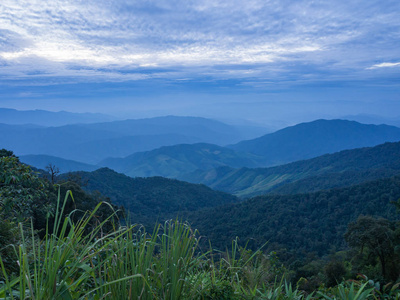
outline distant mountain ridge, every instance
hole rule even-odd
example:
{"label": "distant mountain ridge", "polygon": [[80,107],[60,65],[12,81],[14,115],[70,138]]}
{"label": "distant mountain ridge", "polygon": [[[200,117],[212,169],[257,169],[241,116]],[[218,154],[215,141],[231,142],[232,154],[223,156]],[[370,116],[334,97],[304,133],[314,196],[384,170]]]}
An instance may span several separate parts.
{"label": "distant mountain ridge", "polygon": [[18,155],[38,154],[56,156],[62,158],[91,164],[95,164],[101,160],[110,157],[126,156],[136,152],[152,150],[164,146],[185,143],[196,143],[201,142],[222,144],[240,140],[240,136],[234,127],[209,119],[193,117],[177,117],[169,116],[147,119],[118,121],[102,123],[69,125],[57,127],[39,128],[16,125],[0,125],[0,145],[5,148],[11,149]]}
{"label": "distant mountain ridge", "polygon": [[337,152],[342,150],[373,146],[387,142],[393,142],[400,141],[400,128],[386,125],[371,125],[361,124],[355,121],[339,120],[317,120],[312,122],[304,123],[282,129],[255,139],[240,142],[229,146],[233,150],[252,153],[261,156],[265,157],[264,166],[272,166],[315,157],[325,154]]}
{"label": "distant mountain ridge", "polygon": [[98,113],[74,113],[63,111],[54,112],[50,111],[40,110],[27,110],[23,111],[14,109],[4,108],[0,108],[0,123],[15,125],[33,124],[43,126],[61,126],[69,124],[84,123],[93,123],[111,121],[118,119],[112,116],[107,115]]}
{"label": "distant mountain ridge", "polygon": [[60,173],[64,173],[78,171],[93,171],[99,168],[98,166],[82,163],[71,160],[67,160],[57,157],[45,155],[25,155],[19,157],[21,162],[32,166],[39,169],[46,170],[47,165],[51,164],[55,166],[59,169]]}

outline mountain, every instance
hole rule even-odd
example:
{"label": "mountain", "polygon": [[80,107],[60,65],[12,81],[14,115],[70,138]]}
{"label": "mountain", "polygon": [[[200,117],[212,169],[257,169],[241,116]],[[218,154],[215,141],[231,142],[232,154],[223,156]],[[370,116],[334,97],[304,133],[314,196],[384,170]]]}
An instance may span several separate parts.
{"label": "mountain", "polygon": [[45,155],[25,155],[19,157],[21,162],[28,164],[36,168],[40,169],[45,170],[48,165],[51,164],[55,166],[59,169],[60,173],[64,173],[76,171],[93,171],[99,168],[99,167],[71,160],[67,160],[57,157]]}
{"label": "mountain", "polygon": [[183,143],[205,142],[210,143],[226,143],[236,140],[240,140],[240,136],[233,127],[210,119],[186,117],[176,117],[171,116],[146,119],[118,121],[92,124],[76,124],[57,127],[39,128],[31,126],[10,125],[0,124],[0,146],[12,150],[18,155],[38,154],[49,155],[87,163],[94,164],[107,157],[126,156],[141,151],[147,151],[164,146]]}
{"label": "mountain", "polygon": [[379,125],[380,124],[384,124],[391,125],[399,127],[400,125],[400,116],[393,118],[383,117],[376,115],[362,114],[359,114],[355,115],[347,115],[342,117],[342,119],[350,120],[360,122],[358,123],[371,124],[375,124]]}
{"label": "mountain", "polygon": [[354,121],[338,120],[318,120],[311,122],[298,124],[252,140],[243,141],[230,146],[231,149],[243,152],[248,152],[265,157],[264,166],[269,166],[282,164],[295,161],[307,159],[330,153],[348,149],[373,146],[387,142],[393,142],[400,141],[400,128],[386,125],[367,125],[358,123]]}
{"label": "mountain", "polygon": [[0,119],[2,123],[13,125],[24,124],[34,124],[44,126],[60,126],[69,124],[82,123],[96,123],[101,122],[112,121],[116,119],[115,117],[97,113],[74,113],[62,111],[56,112],[47,111],[43,110],[33,110],[21,111],[13,109],[4,108],[0,108]]}
{"label": "mountain", "polygon": [[235,169],[230,167],[222,167],[208,171],[196,171],[178,178],[193,182],[206,184],[214,189],[232,193],[238,196],[247,197],[273,192],[290,193],[308,192],[335,187],[341,187],[361,183],[368,180],[372,180],[400,174],[400,142],[388,143],[376,146],[343,151],[332,154],[328,154],[315,158],[291,163],[275,167],[250,169],[246,168]]}
{"label": "mountain", "polygon": [[187,218],[194,228],[198,229],[201,235],[212,242],[213,247],[224,250],[237,236],[242,245],[248,242],[248,247],[255,249],[268,242],[264,252],[281,250],[282,254],[289,252],[304,257],[304,253],[314,252],[320,255],[327,255],[331,249],[337,251],[347,248],[343,236],[349,223],[356,220],[360,215],[367,215],[387,218],[393,220],[400,218],[392,202],[400,199],[400,176],[391,178],[383,179],[349,187],[305,194],[265,196],[260,196],[238,203],[210,209],[201,210],[188,214]]}
{"label": "mountain", "polygon": [[242,137],[242,136],[235,127],[215,120],[198,117],[188,117],[167,116],[153,118],[130,120],[118,121],[106,123],[91,124],[83,125],[86,128],[94,130],[103,130],[117,133],[124,136],[143,135],[153,135],[178,134],[190,137],[194,137],[200,142],[204,142],[222,145],[230,143],[234,140],[239,141]]}
{"label": "mountain", "polygon": [[127,212],[134,223],[141,223],[147,225],[153,225],[157,220],[162,221],[171,218],[179,217],[182,212],[193,211],[204,208],[215,207],[225,204],[239,202],[237,197],[221,192],[215,191],[203,185],[193,184],[176,180],[161,177],[139,178],[132,178],[114,171],[107,168],[102,168],[92,172],[75,172],[62,175],[60,179],[77,179],[85,183],[83,188],[88,191],[98,191],[105,196],[110,198],[113,204],[122,205],[127,209]]}
{"label": "mountain", "polygon": [[179,177],[186,173],[192,172],[196,170],[207,170],[222,166],[243,167],[241,166],[256,167],[260,158],[252,154],[238,153],[230,149],[211,144],[199,143],[197,144],[182,144],[171,146],[162,147],[151,151],[136,153],[124,158],[109,158],[99,163],[100,166],[104,166],[133,177],[137,177],[162,176],[172,178]]}

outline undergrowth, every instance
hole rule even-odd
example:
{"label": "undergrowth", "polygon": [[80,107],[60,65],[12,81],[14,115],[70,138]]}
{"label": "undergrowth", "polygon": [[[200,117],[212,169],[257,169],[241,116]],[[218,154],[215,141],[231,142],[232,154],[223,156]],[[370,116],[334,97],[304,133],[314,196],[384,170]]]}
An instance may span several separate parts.
{"label": "undergrowth", "polygon": [[[344,282],[332,288],[321,287],[318,291],[309,294],[291,285],[287,280],[287,274],[285,269],[276,265],[274,257],[265,254],[261,251],[254,252],[238,246],[238,240],[233,240],[230,251],[220,252],[211,249],[204,253],[200,252],[198,245],[200,237],[187,223],[172,220],[156,226],[150,234],[140,225],[119,226],[115,212],[102,222],[96,222],[96,214],[103,203],[98,204],[93,211],[86,212],[78,222],[71,221],[73,212],[64,217],[65,204],[72,193],[68,191],[63,201],[58,197],[54,225],[51,229],[47,226],[45,237],[40,240],[30,224],[18,223],[18,242],[12,241],[0,253],[8,253],[6,261],[1,255],[0,299],[65,299],[86,299],[90,300],[115,299],[304,299],[400,299],[400,294],[397,284],[380,291],[365,279],[349,282]],[[104,231],[105,223],[112,224],[113,231]]]}

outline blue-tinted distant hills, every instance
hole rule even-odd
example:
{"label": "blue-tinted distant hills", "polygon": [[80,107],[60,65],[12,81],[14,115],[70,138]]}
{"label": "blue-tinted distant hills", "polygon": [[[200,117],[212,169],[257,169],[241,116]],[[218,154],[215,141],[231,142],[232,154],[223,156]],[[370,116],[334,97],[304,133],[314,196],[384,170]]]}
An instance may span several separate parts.
{"label": "blue-tinted distant hills", "polygon": [[34,124],[44,126],[60,126],[69,124],[80,123],[91,123],[104,122],[116,120],[116,118],[108,115],[96,113],[74,113],[63,111],[58,112],[54,112],[42,110],[32,110],[22,111],[13,109],[5,108],[0,108],[0,123],[11,124],[9,125],[28,124]]}
{"label": "blue-tinted distant hills", "polygon": [[203,143],[226,144],[239,141],[243,138],[234,127],[214,120],[194,117],[179,117],[169,116],[147,119],[118,121],[88,124],[77,124],[54,127],[47,127],[37,128],[30,126],[0,124],[0,147],[10,149],[18,155],[38,154],[49,155],[91,164],[95,164],[108,157],[123,157],[141,151],[149,151],[164,146],[186,143]]}
{"label": "blue-tinted distant hills", "polygon": [[104,166],[133,177],[139,177],[162,176],[172,178],[180,177],[184,180],[181,175],[187,173],[197,170],[209,170],[221,166],[244,167],[257,167],[260,163],[260,158],[253,154],[236,152],[231,149],[211,144],[199,143],[195,144],[182,144],[171,146],[162,147],[151,151],[136,153],[124,158],[109,158],[99,163],[100,166]]}
{"label": "blue-tinted distant hills", "polygon": [[359,123],[354,121],[340,120],[317,120],[312,122],[304,123],[282,129],[270,134],[265,135],[255,139],[240,142],[229,147],[236,151],[253,153],[253,154],[264,157],[264,166],[271,166],[316,157],[324,154],[337,152],[342,150],[373,146],[387,142],[393,142],[400,141],[400,128],[386,125],[368,125]]}
{"label": "blue-tinted distant hills", "polygon": [[[215,188],[234,193],[267,191],[266,186],[273,186],[286,180],[287,174],[280,174],[277,178],[263,175],[258,169],[236,169],[242,167],[253,168],[270,166],[276,164],[302,160],[345,149],[350,149],[367,146],[374,146],[381,143],[400,140],[400,128],[382,125],[368,125],[342,120],[318,120],[313,122],[301,124],[278,131],[253,140],[241,142],[228,148],[207,144],[177,145],[164,147],[147,152],[136,153],[124,158],[111,158],[103,161],[98,165],[108,167],[131,176],[162,176],[206,184]],[[308,168],[307,163],[302,165],[303,170],[297,170],[296,173],[305,173]],[[251,191],[243,190],[251,187]]]}
{"label": "blue-tinted distant hills", "polygon": [[397,117],[387,118],[375,115],[365,114],[359,114],[355,115],[347,115],[340,118],[341,119],[356,121],[360,123],[367,124],[374,124],[378,125],[382,124],[391,125],[398,127],[400,126],[400,116]]}
{"label": "blue-tinted distant hills", "polygon": [[70,160],[67,160],[57,157],[45,155],[25,155],[19,157],[21,162],[32,166],[39,169],[46,170],[46,167],[50,164],[54,165],[59,169],[60,173],[64,173],[76,171],[89,171],[87,172],[93,171],[99,168],[98,166],[91,165]]}
{"label": "blue-tinted distant hills", "polygon": [[[93,165],[108,166],[131,176],[164,176],[183,179],[186,174],[197,170],[204,171],[219,167],[231,167],[235,168],[246,167],[252,168],[273,166],[311,158],[326,154],[348,149],[373,146],[387,142],[400,141],[400,128],[386,125],[367,125],[345,120],[319,120],[288,127],[252,140],[247,140],[225,147],[220,147],[229,142],[240,140],[241,136],[234,127],[214,120],[194,117],[178,117],[169,116],[147,119],[118,121],[89,124],[77,124],[55,127],[41,127],[30,125],[12,125],[0,124],[0,147],[12,150],[18,155],[48,155]],[[107,159],[111,157],[120,159]]]}
{"label": "blue-tinted distant hills", "polygon": [[219,145],[225,145],[234,140],[238,142],[246,135],[238,130],[236,126],[232,126],[215,120],[199,117],[168,116],[143,119],[136,119],[94,124],[88,124],[82,125],[83,128],[111,132],[120,135],[127,136],[150,135],[178,134],[183,136],[196,138],[195,139],[199,142],[211,143]]}

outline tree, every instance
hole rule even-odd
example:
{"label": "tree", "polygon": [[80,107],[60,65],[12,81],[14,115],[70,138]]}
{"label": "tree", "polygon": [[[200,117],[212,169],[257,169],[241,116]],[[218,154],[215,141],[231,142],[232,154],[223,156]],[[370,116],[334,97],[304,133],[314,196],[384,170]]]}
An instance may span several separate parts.
{"label": "tree", "polygon": [[387,274],[387,267],[389,262],[392,261],[394,255],[395,239],[396,237],[395,232],[394,223],[382,218],[374,218],[370,216],[360,216],[356,222],[350,223],[344,237],[349,246],[360,250],[361,254],[365,250],[369,251],[369,255],[373,255],[378,258],[381,265],[382,276],[386,278]]}
{"label": "tree", "polygon": [[34,222],[43,222],[46,218],[46,213],[51,213],[54,209],[54,202],[55,194],[51,195],[53,191],[51,187],[46,180],[40,178],[32,171],[30,167],[20,162],[17,157],[9,156],[0,157],[0,219],[14,220],[18,222],[26,219],[32,217]]}
{"label": "tree", "polygon": [[3,148],[4,149],[0,149],[0,158],[3,157],[16,157],[13,152],[14,151],[7,150]]}
{"label": "tree", "polygon": [[46,169],[50,174],[50,179],[52,184],[56,183],[55,182],[56,177],[60,172],[59,168],[54,165],[50,163],[45,167]]}

